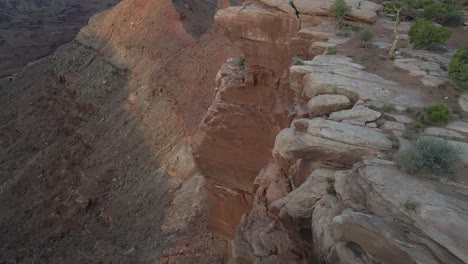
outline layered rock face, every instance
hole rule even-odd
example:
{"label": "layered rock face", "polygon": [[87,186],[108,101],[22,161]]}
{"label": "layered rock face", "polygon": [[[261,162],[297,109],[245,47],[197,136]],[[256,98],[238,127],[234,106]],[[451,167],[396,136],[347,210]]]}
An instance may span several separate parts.
{"label": "layered rock face", "polygon": [[[227,238],[232,238],[241,215],[250,209],[252,202],[252,182],[258,172],[270,158],[272,145],[276,135],[285,124],[288,115],[284,106],[290,97],[288,90],[283,88],[282,79],[283,71],[289,62],[289,43],[300,25],[299,20],[286,15],[278,16],[267,10],[256,7],[232,7],[218,12],[215,18],[218,26],[233,39],[239,37],[238,45],[245,54],[244,58],[231,59],[223,65],[216,78],[216,96],[205,117],[195,138],[195,159],[202,174],[209,180],[209,225]],[[270,53],[283,55],[272,57],[266,55]]]}
{"label": "layered rock face", "polygon": [[[243,6],[226,8],[218,11],[215,17],[217,29],[223,34],[229,37],[242,52],[244,57],[230,60],[223,65],[216,78],[216,96],[201,124],[194,141],[195,160],[203,176],[208,179],[209,197],[209,226],[227,238],[232,238],[237,224],[242,214],[250,210],[252,204],[253,182],[256,175],[271,159],[271,152],[276,134],[289,123],[293,114],[289,105],[293,101],[294,93],[289,87],[289,74],[287,70],[293,56],[312,57],[324,51],[323,47],[311,49],[311,42],[326,39],[323,35],[315,35],[304,30],[318,25],[322,21],[312,12],[302,12],[297,15],[292,4],[280,4],[287,7],[286,13],[279,7],[267,2],[247,3]],[[317,4],[313,1],[301,4],[307,7]],[[325,15],[329,13],[329,7],[324,9]]]}

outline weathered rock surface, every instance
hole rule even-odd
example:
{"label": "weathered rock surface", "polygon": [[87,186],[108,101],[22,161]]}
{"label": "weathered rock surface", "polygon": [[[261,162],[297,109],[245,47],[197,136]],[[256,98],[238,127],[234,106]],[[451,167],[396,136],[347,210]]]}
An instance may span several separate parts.
{"label": "weathered rock surface", "polygon": [[395,67],[408,71],[411,76],[414,76],[419,78],[423,85],[435,87],[445,84],[449,81],[448,71],[446,70],[454,53],[454,50],[449,50],[442,53],[435,53],[422,50],[410,49],[409,48],[401,50],[401,53],[406,57],[397,59],[393,62]]}
{"label": "weathered rock surface", "polygon": [[468,93],[465,93],[461,95],[458,100],[460,107],[464,110],[462,111],[468,112]]}
{"label": "weathered rock surface", "polygon": [[319,95],[311,98],[307,105],[309,112],[309,117],[315,117],[329,114],[333,112],[349,108],[351,105],[350,99],[345,96],[341,95],[327,94]]}
{"label": "weathered rock surface", "polygon": [[[317,0],[313,1],[301,0],[295,0],[291,1],[283,0],[260,0],[262,3],[272,7],[274,7],[291,14],[295,14],[295,10],[290,3],[291,2],[295,7],[299,13],[303,14],[324,16],[331,15],[331,9],[333,2],[325,0]],[[346,0],[347,4],[352,7],[350,11],[347,15],[347,18],[364,22],[371,23],[376,20],[376,12],[382,9],[382,6],[369,1]]]}
{"label": "weathered rock surface", "polygon": [[443,128],[435,127],[429,127],[424,130],[424,134],[433,136],[437,136],[450,138],[463,139],[465,138],[465,136],[455,131]]}
{"label": "weathered rock surface", "polygon": [[342,163],[348,164],[352,164],[360,160],[364,154],[376,153],[380,150],[387,150],[392,148],[392,143],[384,134],[369,128],[353,126],[353,125],[317,118],[312,120],[304,119],[296,121],[307,123],[307,132],[298,131],[293,128],[284,129],[278,134],[273,151],[274,156],[281,159],[289,164],[293,164],[298,158],[319,160],[326,161],[333,161],[338,160]]}
{"label": "weathered rock surface", "polygon": [[414,90],[402,87],[396,83],[384,79],[379,76],[363,71],[364,67],[358,64],[353,63],[351,58],[348,58],[341,55],[320,55],[309,61],[304,61],[305,65],[295,65],[291,67],[292,82],[291,87],[296,91],[308,98],[322,94],[338,94],[347,96],[354,102],[360,99],[393,104],[404,106],[424,106],[423,102]]}
{"label": "weathered rock surface", "polygon": [[447,128],[460,132],[464,133],[468,133],[468,122],[462,121],[452,121],[454,122],[450,122],[447,126]]}
{"label": "weathered rock surface", "polygon": [[405,131],[406,129],[404,124],[398,122],[392,121],[385,121],[383,125],[382,124],[381,129],[386,130],[390,130]]}
{"label": "weathered rock surface", "polygon": [[[406,175],[397,169],[392,162],[374,159],[364,161],[357,170],[337,171],[326,169],[317,169],[312,172],[306,182],[283,198],[266,204],[257,191],[257,207],[243,219],[235,244],[251,245],[259,229],[268,222],[266,218],[271,218],[274,223],[274,233],[282,236],[273,236],[269,243],[274,245],[279,243],[278,239],[284,242],[282,250],[271,250],[272,255],[292,263],[304,263],[314,261],[331,263],[466,263],[468,255],[464,233],[455,230],[467,230],[468,226],[466,187],[452,187]],[[254,250],[249,256],[251,261],[241,263],[251,263],[265,260],[265,255],[257,255]],[[255,209],[264,206],[270,209],[259,216]],[[245,252],[236,251],[236,260],[243,259]]]}
{"label": "weathered rock surface", "polygon": [[355,121],[357,123],[361,123],[365,124],[365,123],[377,120],[381,115],[381,113],[377,111],[368,108],[368,107],[358,104],[360,105],[355,105],[352,109],[346,110],[341,111],[332,113],[329,117],[330,120],[339,121],[347,120],[351,121]]}

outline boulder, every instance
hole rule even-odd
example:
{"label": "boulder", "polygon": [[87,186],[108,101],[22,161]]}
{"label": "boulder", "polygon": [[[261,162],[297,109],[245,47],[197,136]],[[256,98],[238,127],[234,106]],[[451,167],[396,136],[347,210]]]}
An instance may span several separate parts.
{"label": "boulder", "polygon": [[345,164],[351,164],[360,160],[362,156],[369,154],[375,154],[382,150],[387,150],[392,148],[392,142],[388,139],[386,135],[373,129],[364,127],[360,127],[328,120],[324,120],[320,118],[311,120],[303,119],[302,120],[309,123],[307,132],[299,132],[292,128],[283,129],[276,138],[275,145],[273,152],[274,156],[292,165],[298,158],[309,159],[315,159],[323,161],[338,161]]}
{"label": "boulder", "polygon": [[383,125],[382,124],[381,129],[390,131],[392,130],[401,131],[405,131],[406,129],[404,124],[398,122],[392,121],[385,121]]}
{"label": "boulder", "polygon": [[352,105],[348,97],[341,95],[325,94],[323,95],[319,95],[314,97],[309,101],[307,105],[309,112],[309,117],[315,117],[329,114],[333,112],[349,108]]}
{"label": "boulder", "polygon": [[357,105],[350,109],[332,113],[329,117],[330,120],[338,121],[349,120],[356,120],[356,121],[365,123],[377,120],[381,115],[381,113],[377,111],[371,109],[363,105]]}

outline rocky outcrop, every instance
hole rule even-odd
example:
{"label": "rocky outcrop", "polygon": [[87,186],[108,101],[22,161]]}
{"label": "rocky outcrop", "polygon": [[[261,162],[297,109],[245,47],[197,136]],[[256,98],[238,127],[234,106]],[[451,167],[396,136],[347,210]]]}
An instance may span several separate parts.
{"label": "rocky outcrop", "polygon": [[404,106],[415,106],[420,107],[424,104],[415,91],[411,91],[394,82],[386,80],[379,76],[365,71],[363,66],[352,62],[352,59],[341,55],[319,55],[310,61],[306,61],[303,65],[295,65],[291,67],[292,84],[291,86],[296,92],[300,92],[303,97],[309,98],[323,94],[334,94],[345,95],[355,102],[359,99],[374,102],[387,103]]}
{"label": "rocky outcrop", "polygon": [[[286,195],[273,201],[264,198],[270,187],[264,184],[259,187],[253,211],[247,216],[243,218],[234,243],[234,257],[240,263],[262,263],[273,259],[290,263],[311,263],[315,261],[329,263],[467,263],[467,251],[464,234],[456,231],[468,229],[466,210],[468,206],[465,187],[455,188],[415,178],[399,171],[392,162],[376,159],[366,159],[352,170],[338,171],[327,169],[315,169],[303,184]],[[291,179],[295,174],[294,173],[278,174],[276,178],[270,176],[272,182],[282,178]],[[264,240],[260,234],[269,233],[269,241]],[[250,249],[250,257],[246,253],[246,248]],[[242,245],[242,250],[238,250],[238,245]],[[448,191],[454,194],[447,196]]]}
{"label": "rocky outcrop", "polygon": [[[327,46],[314,44],[316,42],[342,43],[350,39],[337,37],[332,31],[334,25],[327,18],[318,16],[330,16],[330,2],[324,1],[259,1],[240,6],[221,9],[215,14],[216,27],[219,32],[228,37],[239,47],[243,54],[242,58],[231,59],[223,65],[216,78],[216,96],[194,138],[194,157],[202,175],[208,180],[209,212],[210,227],[226,237],[232,238],[237,224],[242,214],[249,211],[252,205],[254,191],[252,184],[259,172],[271,159],[271,152],[276,136],[282,128],[287,127],[293,114],[288,106],[293,100],[294,91],[289,89],[289,68],[292,57],[310,58],[322,53]],[[325,106],[320,98],[312,100],[309,106],[316,117],[350,107],[352,99],[340,94],[322,96],[340,99]],[[367,2],[348,1],[353,8],[349,15],[353,19],[369,22],[373,21],[380,6]],[[277,183],[277,188],[270,191],[269,196],[274,197],[280,193],[284,184]],[[349,145],[350,150],[364,149],[367,147]],[[320,148],[323,142],[311,142]],[[329,148],[339,148],[338,144]],[[318,26],[325,21],[324,27]]]}
{"label": "rocky outcrop", "polygon": [[[415,90],[366,71],[365,67],[342,55],[321,55],[327,47],[333,47],[347,42],[349,38],[337,36],[332,21],[318,16],[329,16],[331,1],[277,1],[264,0],[241,7],[233,7],[218,11],[216,18],[218,30],[231,38],[242,51],[244,57],[227,60],[216,77],[216,96],[196,135],[194,147],[197,166],[208,183],[210,228],[228,238],[232,238],[232,263],[466,263],[466,248],[462,234],[447,230],[450,225],[457,230],[467,230],[467,190],[462,186],[437,183],[409,176],[398,170],[394,162],[384,159],[397,150],[401,141],[394,135],[401,136],[413,119],[400,115],[383,115],[370,105],[391,104],[404,110],[409,107],[422,107],[426,104]],[[356,20],[372,22],[380,7],[364,1],[348,1],[353,7],[350,17]],[[444,223],[441,211],[451,215],[450,223]],[[422,196],[415,197],[425,190],[429,190]]]}
{"label": "rocky outcrop", "polygon": [[308,46],[301,44],[306,42],[296,35],[301,23],[297,17],[281,12],[254,5],[240,7],[231,7],[218,11],[215,17],[218,30],[232,39],[243,53],[243,57],[229,60],[222,66],[216,78],[215,100],[210,107],[194,139],[195,160],[202,174],[208,181],[209,226],[225,237],[231,238],[242,214],[248,212],[252,206],[253,182],[256,175],[270,160],[275,137],[286,124],[289,114],[287,106],[292,99],[292,92],[286,86],[287,69],[294,54],[307,54]]}
{"label": "rocky outcrop", "polygon": [[[295,14],[295,12],[302,14],[318,16],[332,16],[331,8],[334,2],[326,0],[316,0],[312,1],[302,0],[295,0],[291,1],[285,0],[259,0],[264,4],[269,6],[274,7],[283,11],[291,14]],[[351,8],[347,15],[348,19],[371,23],[376,20],[376,12],[382,9],[382,6],[369,1],[347,0],[346,2]]]}

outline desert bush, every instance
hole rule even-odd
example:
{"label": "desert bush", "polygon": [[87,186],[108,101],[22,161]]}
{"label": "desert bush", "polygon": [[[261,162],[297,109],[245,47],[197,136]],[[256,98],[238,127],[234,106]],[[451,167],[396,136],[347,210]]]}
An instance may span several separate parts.
{"label": "desert bush", "polygon": [[366,47],[366,48],[371,46],[372,39],[374,38],[374,34],[367,28],[363,29],[359,32],[359,39],[364,47]]}
{"label": "desert bush", "polygon": [[415,48],[422,49],[429,49],[438,47],[444,44],[451,35],[452,31],[445,27],[438,26],[429,21],[425,20],[417,20],[411,27],[409,34],[410,41]]}
{"label": "desert bush", "polygon": [[423,112],[418,114],[419,119],[422,123],[438,125],[445,124],[448,122],[450,116],[451,110],[447,105],[443,104],[439,103],[441,104],[436,104],[431,106]]}
{"label": "desert bush", "polygon": [[449,65],[449,75],[451,79],[455,81],[460,88],[464,89],[468,89],[468,44],[466,44],[458,49],[456,53],[453,57]]}
{"label": "desert bush", "polygon": [[430,21],[436,21],[446,26],[454,27],[463,24],[463,13],[459,12],[460,6],[464,5],[464,2],[468,3],[468,0],[399,0],[395,1],[391,1],[384,4],[388,14],[394,18],[396,10],[401,9],[400,15],[402,16],[404,20],[414,20],[423,18]]}
{"label": "desert bush", "polygon": [[427,137],[417,139],[410,148],[396,155],[395,159],[402,170],[408,173],[414,173],[425,170],[431,172],[437,176],[449,176],[455,173],[457,164],[459,160],[459,151],[454,147],[448,144],[445,140]]}
{"label": "desert bush", "polygon": [[331,11],[335,16],[338,20],[340,24],[342,23],[347,13],[351,10],[351,6],[347,5],[348,4],[344,1],[346,0],[336,0],[332,6],[331,9]]}
{"label": "desert bush", "polygon": [[448,12],[447,6],[440,2],[436,1],[433,2],[424,6],[424,8],[422,12],[422,17],[427,20],[439,20],[444,18],[447,16]]}
{"label": "desert bush", "polygon": [[444,26],[455,27],[463,24],[464,22],[464,15],[462,12],[455,10],[451,11],[450,10],[444,18],[443,17],[442,23]]}

